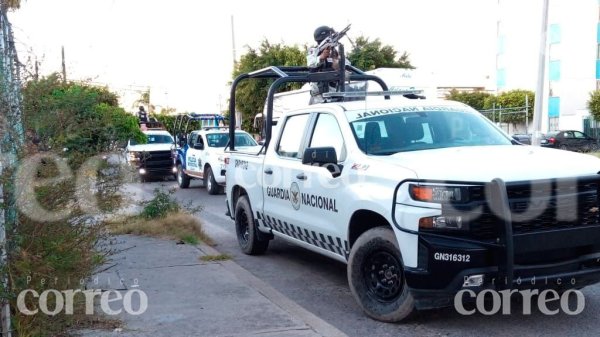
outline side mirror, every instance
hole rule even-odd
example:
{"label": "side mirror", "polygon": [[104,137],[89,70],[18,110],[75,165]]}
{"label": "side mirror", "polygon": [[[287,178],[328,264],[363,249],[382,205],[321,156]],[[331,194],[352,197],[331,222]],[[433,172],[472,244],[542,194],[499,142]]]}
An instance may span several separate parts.
{"label": "side mirror", "polygon": [[337,165],[338,160],[337,155],[335,148],[331,147],[317,147],[313,148],[306,148],[303,155],[302,160],[303,164],[323,166],[331,164]]}
{"label": "side mirror", "polygon": [[204,150],[204,143],[195,143],[193,147],[194,149],[199,150]]}

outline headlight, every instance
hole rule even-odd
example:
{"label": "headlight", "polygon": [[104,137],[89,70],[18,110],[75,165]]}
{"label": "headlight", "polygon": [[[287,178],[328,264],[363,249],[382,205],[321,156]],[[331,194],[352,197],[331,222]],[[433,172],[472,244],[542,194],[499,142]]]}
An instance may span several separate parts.
{"label": "headlight", "polygon": [[463,216],[458,215],[454,216],[444,216],[424,217],[419,220],[419,229],[432,229],[455,230],[469,230],[468,222],[464,221]]}
{"label": "headlight", "polygon": [[463,186],[453,186],[431,185],[421,185],[411,184],[409,187],[409,193],[411,198],[416,201],[439,203],[464,203],[468,201],[469,197],[468,188]]}

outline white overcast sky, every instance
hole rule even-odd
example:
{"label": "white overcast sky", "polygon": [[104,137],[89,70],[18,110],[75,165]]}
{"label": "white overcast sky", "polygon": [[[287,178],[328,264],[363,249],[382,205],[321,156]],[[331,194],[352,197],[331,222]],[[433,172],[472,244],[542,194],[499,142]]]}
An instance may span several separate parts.
{"label": "white overcast sky", "polygon": [[[22,8],[10,14],[22,62],[32,52],[41,62],[40,73],[45,74],[60,70],[60,47],[65,46],[67,71],[70,79],[87,79],[119,89],[121,94],[138,95],[133,89],[151,87],[153,104],[175,107],[180,111],[218,112],[220,96],[225,110],[226,86],[232,71],[231,15],[235,23],[235,41],[238,59],[246,50],[246,45],[257,47],[262,39],[267,38],[270,42],[302,45],[313,43],[312,33],[317,26],[329,25],[339,29],[351,22],[350,37],[362,35],[380,39],[400,52],[407,51],[413,64],[423,71],[435,74],[444,85],[478,85],[494,83],[496,42],[497,0],[479,0],[313,1],[254,1],[232,0],[210,1],[176,0],[22,0]],[[538,31],[537,25],[525,22],[523,30]],[[536,22],[539,15],[524,8],[522,12],[535,17],[532,21]],[[126,108],[131,109],[131,102],[121,102]],[[521,1],[527,4],[535,1]]]}

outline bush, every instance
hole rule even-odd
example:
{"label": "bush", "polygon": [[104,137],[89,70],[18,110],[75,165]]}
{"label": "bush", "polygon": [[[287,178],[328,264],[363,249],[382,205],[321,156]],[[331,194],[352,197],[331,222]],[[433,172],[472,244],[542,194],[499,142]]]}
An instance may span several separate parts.
{"label": "bush", "polygon": [[46,151],[51,150],[60,151],[64,148],[68,149],[67,154],[72,163],[79,164],[92,155],[104,152],[114,151],[120,143],[125,143],[130,137],[141,143],[145,142],[146,138],[139,128],[137,117],[126,112],[118,106],[118,96],[107,89],[89,85],[63,82],[57,74],[35,81],[28,82],[23,89],[23,117],[26,131],[30,138],[37,144],[38,150]]}
{"label": "bush", "polygon": [[174,198],[172,198],[172,194],[174,194],[174,189],[167,192],[163,192],[157,188],[154,191],[154,196],[151,200],[143,202],[142,205],[144,206],[140,216],[146,219],[155,219],[164,218],[168,214],[173,212],[177,212],[180,210],[180,206]]}
{"label": "bush", "polygon": [[595,120],[600,120],[600,90],[597,90],[589,93],[590,97],[587,103],[587,106],[591,115],[592,115]]}

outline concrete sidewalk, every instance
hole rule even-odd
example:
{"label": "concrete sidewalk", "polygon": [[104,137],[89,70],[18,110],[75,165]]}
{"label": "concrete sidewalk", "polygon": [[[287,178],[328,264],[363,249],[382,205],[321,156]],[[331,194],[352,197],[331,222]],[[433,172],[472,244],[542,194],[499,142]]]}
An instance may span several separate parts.
{"label": "concrete sidewalk", "polygon": [[[88,287],[105,290],[118,290],[123,294],[132,289],[142,290],[148,297],[148,308],[142,315],[131,315],[123,312],[116,317],[123,321],[123,328],[112,331],[79,331],[80,337],[131,336],[246,336],[285,337],[346,336],[342,332],[304,309],[232,261],[202,262],[199,256],[219,254],[214,248],[204,245],[178,244],[174,241],[125,235],[116,237],[114,248],[121,251],[113,257],[113,267],[95,276]],[[122,308],[123,300],[110,303],[111,310]],[[131,312],[139,309],[139,296],[133,296],[134,301]]]}

